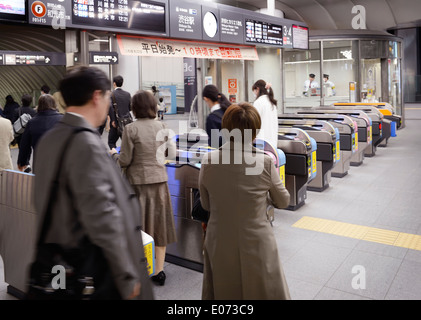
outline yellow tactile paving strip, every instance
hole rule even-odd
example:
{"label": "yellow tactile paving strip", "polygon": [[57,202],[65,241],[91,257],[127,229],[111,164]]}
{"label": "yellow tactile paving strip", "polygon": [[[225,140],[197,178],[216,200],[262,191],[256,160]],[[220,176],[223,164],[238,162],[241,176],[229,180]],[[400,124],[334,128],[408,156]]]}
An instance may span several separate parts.
{"label": "yellow tactile paving strip", "polygon": [[421,235],[417,235],[369,227],[319,218],[309,217],[305,216],[295,223],[293,227],[331,234],[346,237],[367,241],[379,243],[393,246],[406,248],[421,251]]}

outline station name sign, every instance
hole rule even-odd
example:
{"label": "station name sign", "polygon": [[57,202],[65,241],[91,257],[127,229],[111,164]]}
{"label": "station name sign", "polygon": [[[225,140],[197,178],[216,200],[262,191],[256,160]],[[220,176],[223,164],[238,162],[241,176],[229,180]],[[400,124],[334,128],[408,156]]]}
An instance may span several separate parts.
{"label": "station name sign", "polygon": [[[29,13],[28,20],[30,24],[50,25],[54,28],[70,28],[96,30],[146,36],[157,36],[166,38],[213,42],[218,43],[231,43],[244,45],[271,46],[282,48],[304,48],[308,42],[308,28],[303,23],[287,19],[279,18],[243,9],[210,2],[196,2],[184,0],[76,0],[69,1],[55,0],[29,0]],[[298,37],[296,46],[294,46],[294,36]],[[293,29],[294,25],[302,28]]]}

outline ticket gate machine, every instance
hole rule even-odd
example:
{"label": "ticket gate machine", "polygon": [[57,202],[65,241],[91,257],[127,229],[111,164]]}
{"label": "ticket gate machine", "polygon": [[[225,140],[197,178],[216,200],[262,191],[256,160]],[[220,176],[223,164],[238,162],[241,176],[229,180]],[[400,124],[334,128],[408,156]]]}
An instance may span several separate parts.
{"label": "ticket gate machine", "polygon": [[317,176],[307,184],[307,190],[320,192],[328,188],[331,180],[331,171],[332,169],[340,159],[340,150],[339,146],[340,142],[339,130],[326,121],[311,119],[306,120],[296,119],[278,119],[279,127],[290,127],[302,129],[317,142]]}
{"label": "ticket gate machine", "polygon": [[[168,161],[166,165],[168,177],[168,184],[171,197],[174,219],[176,228],[177,242],[168,245],[166,252],[166,261],[178,265],[201,272],[203,272],[203,234],[202,223],[192,218],[192,212],[194,201],[194,191],[199,189],[199,175],[203,156],[207,153],[216,149],[208,147],[208,140],[207,135],[191,133],[173,137],[177,147],[177,158],[173,161]],[[280,149],[276,151],[263,141],[255,147],[259,147],[274,160],[275,165],[285,185],[285,168],[286,158],[284,154]],[[268,205],[267,212],[267,216],[273,219],[274,215],[274,208]]]}
{"label": "ticket gate machine", "polygon": [[[364,145],[360,150],[360,152],[364,152],[364,156],[371,157],[375,155],[377,145],[375,145],[374,141],[378,142],[381,138],[382,133],[381,128],[381,122],[379,118],[374,117],[367,115],[363,110],[343,109],[335,109],[326,107],[314,108],[310,112],[324,113],[331,114],[338,114],[350,116],[352,118],[364,128],[358,131],[357,143],[360,142]],[[357,156],[352,159],[353,165],[360,165],[363,159],[362,155],[358,154]],[[365,141],[365,137],[365,132],[367,132],[367,140]],[[362,119],[365,121],[359,121],[356,119]]]}
{"label": "ticket gate machine", "polygon": [[305,113],[304,111],[296,114],[286,114],[278,115],[278,121],[281,119],[315,119],[329,122],[331,124],[338,129],[340,137],[340,143],[337,142],[337,149],[339,146],[340,152],[339,160],[337,163],[332,169],[331,176],[341,178],[348,174],[348,172],[352,155],[356,152],[356,143],[355,139],[356,125],[352,118],[345,115],[314,113]]}
{"label": "ticket gate machine", "polygon": [[362,105],[358,104],[354,105],[353,104],[347,105],[337,104],[330,105],[335,109],[337,109],[344,110],[342,109],[355,110],[359,110],[363,111],[371,118],[373,122],[373,127],[375,131],[378,123],[380,127],[379,129],[381,133],[381,137],[373,142],[374,146],[386,147],[390,137],[396,137],[397,123],[399,120],[394,121],[385,117],[381,110],[374,106],[370,105]]}
{"label": "ticket gate machine", "polygon": [[382,102],[378,103],[336,103],[333,105],[338,106],[372,106],[376,108],[383,114],[384,118],[389,120],[392,121],[392,129],[391,136],[394,137],[396,136],[396,130],[400,129],[402,125],[402,118],[401,116],[396,114],[395,109],[393,106],[388,103]]}
{"label": "ticket gate machine", "polygon": [[304,205],[307,197],[307,184],[317,176],[317,145],[314,139],[309,136],[304,130],[297,128],[288,128],[278,127],[278,149],[282,150],[285,154],[286,158],[285,175],[286,187],[290,194],[290,205],[285,209],[294,211]]}
{"label": "ticket gate machine", "polygon": [[376,149],[373,145],[372,128],[372,120],[364,111],[360,110],[340,110],[332,109],[316,108],[308,112],[326,113],[331,114],[343,114],[349,116],[355,120],[358,129],[355,134],[356,138],[355,141],[357,145],[356,147],[356,151],[351,158],[350,166],[358,166],[362,164],[366,154],[369,153],[374,155]]}

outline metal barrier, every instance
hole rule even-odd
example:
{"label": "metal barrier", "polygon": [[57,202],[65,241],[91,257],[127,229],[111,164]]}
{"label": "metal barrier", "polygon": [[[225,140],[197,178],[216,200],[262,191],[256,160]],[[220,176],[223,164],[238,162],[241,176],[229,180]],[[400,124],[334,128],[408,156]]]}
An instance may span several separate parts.
{"label": "metal barrier", "polygon": [[19,298],[23,298],[27,282],[28,267],[33,258],[36,233],[36,215],[33,203],[32,185],[34,179],[34,175],[13,171],[0,171],[0,255],[2,256],[4,264],[5,282],[9,284],[7,288],[7,292]]}

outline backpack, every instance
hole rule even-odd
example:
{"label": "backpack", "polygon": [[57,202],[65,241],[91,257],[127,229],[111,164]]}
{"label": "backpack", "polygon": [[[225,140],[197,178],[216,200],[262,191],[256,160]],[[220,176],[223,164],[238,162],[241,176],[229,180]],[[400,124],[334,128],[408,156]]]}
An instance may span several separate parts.
{"label": "backpack", "polygon": [[32,119],[31,115],[27,113],[21,114],[21,111],[18,119],[13,123],[13,127],[15,135],[15,137],[20,136],[24,131],[26,127],[28,122]]}

